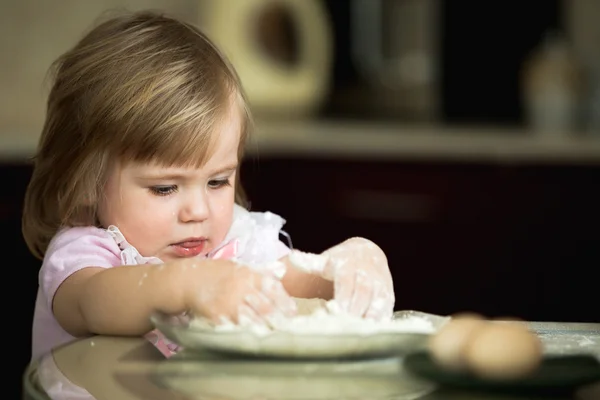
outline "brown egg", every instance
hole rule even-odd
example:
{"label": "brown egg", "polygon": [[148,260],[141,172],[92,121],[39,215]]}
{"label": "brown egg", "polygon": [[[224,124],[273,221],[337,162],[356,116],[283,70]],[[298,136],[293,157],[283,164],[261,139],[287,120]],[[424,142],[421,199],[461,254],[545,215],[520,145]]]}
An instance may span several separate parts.
{"label": "brown egg", "polygon": [[478,313],[466,311],[462,312],[456,313],[451,316],[452,320],[463,319],[468,319],[485,320],[486,318],[482,315]]}
{"label": "brown egg", "polygon": [[480,314],[470,313],[455,314],[450,321],[446,323],[442,328],[431,337],[428,344],[430,352],[434,361],[443,368],[454,371],[460,371],[466,369],[467,365],[464,355],[465,349],[475,331],[484,326],[486,322]]}
{"label": "brown egg", "polygon": [[507,380],[521,378],[531,373],[537,368],[541,361],[543,351],[541,341],[535,333],[529,331],[523,323],[504,322],[491,322],[475,332],[465,350],[465,359],[471,371],[475,374],[483,378],[495,380]]}

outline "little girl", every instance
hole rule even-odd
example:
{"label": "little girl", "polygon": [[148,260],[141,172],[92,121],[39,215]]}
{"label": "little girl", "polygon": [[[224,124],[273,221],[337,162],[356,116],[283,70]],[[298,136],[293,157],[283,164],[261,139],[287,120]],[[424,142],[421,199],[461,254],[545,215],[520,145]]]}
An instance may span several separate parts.
{"label": "little girl", "polygon": [[[186,313],[215,320],[264,322],[269,318],[294,315],[296,308],[292,297],[333,299],[343,310],[367,318],[390,317],[394,306],[393,284],[383,251],[367,239],[352,238],[318,255],[292,252],[278,237],[285,221],[274,213],[247,212],[238,172],[252,121],[238,77],[226,58],[195,26],[147,11],[118,16],[98,25],[55,63],[55,80],[48,99],[47,114],[35,160],[34,170],[25,198],[22,232],[31,251],[42,260],[33,326],[33,358],[75,338],[95,334],[118,335],[146,335],[152,328],[149,318],[154,311],[174,315]],[[296,253],[296,259],[318,258],[305,269],[296,268],[290,260]]]}

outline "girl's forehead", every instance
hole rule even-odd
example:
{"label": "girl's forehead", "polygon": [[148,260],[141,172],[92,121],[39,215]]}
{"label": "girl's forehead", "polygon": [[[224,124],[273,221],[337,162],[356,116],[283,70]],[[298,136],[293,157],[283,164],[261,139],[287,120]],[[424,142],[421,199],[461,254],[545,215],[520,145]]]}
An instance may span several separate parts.
{"label": "girl's forehead", "polygon": [[163,174],[167,173],[180,174],[185,174],[201,172],[213,173],[228,170],[236,169],[238,162],[238,157],[241,135],[241,124],[224,123],[213,133],[211,142],[207,148],[199,148],[196,153],[188,151],[182,152],[182,157],[178,159],[169,158],[167,159],[161,157],[160,153],[150,159],[123,159],[120,165],[122,171],[127,171],[136,174]]}

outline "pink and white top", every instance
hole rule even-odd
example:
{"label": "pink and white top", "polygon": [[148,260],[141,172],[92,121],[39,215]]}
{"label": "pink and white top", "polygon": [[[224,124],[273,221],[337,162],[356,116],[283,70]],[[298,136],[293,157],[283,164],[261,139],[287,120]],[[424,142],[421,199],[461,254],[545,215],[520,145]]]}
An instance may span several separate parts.
{"label": "pink and white top", "polygon": [[[127,242],[117,227],[111,226],[105,229],[90,226],[66,228],[57,233],[47,249],[39,275],[39,286],[34,313],[32,339],[32,358],[36,359],[53,348],[76,339],[61,327],[52,312],[53,298],[59,286],[72,274],[86,267],[97,267],[110,268],[125,265],[137,265],[151,263],[163,263],[159,258],[141,256],[137,250]],[[250,212],[235,204],[232,225],[224,241],[206,257],[211,258],[235,259],[242,263],[251,267],[259,267],[286,256],[291,249],[278,239],[285,220],[276,214],[269,212]],[[167,357],[175,350],[158,332],[154,331],[146,335]]]}

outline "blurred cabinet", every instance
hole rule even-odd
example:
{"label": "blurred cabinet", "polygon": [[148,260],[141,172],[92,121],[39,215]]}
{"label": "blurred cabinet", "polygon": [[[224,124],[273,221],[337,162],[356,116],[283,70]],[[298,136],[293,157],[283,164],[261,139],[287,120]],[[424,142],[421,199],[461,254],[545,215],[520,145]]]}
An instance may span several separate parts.
{"label": "blurred cabinet", "polygon": [[5,309],[7,320],[11,320],[11,347],[18,349],[16,356],[12,358],[10,371],[4,378],[6,382],[15,382],[14,386],[5,387],[3,391],[16,394],[7,397],[17,398],[16,395],[21,392],[21,382],[22,374],[31,356],[31,331],[35,299],[38,283],[38,273],[41,263],[30,254],[23,240],[21,233],[21,217],[23,197],[31,173],[29,166],[21,164],[0,164],[0,173],[3,178],[2,190],[0,192],[0,228],[3,232],[2,239],[2,253],[4,257],[4,267],[7,272],[6,277],[6,284],[12,292],[8,298],[8,305]]}
{"label": "blurred cabinet", "polygon": [[263,157],[258,161],[249,159],[241,173],[254,210],[271,210],[287,218],[286,231],[291,234],[294,246],[306,251],[319,252],[348,237],[361,235],[375,241],[385,250],[394,276],[398,309],[415,309],[442,314],[471,309],[492,316],[512,315],[533,320],[600,321],[600,310],[592,293],[600,284],[592,279],[592,271],[599,266],[600,254],[596,232],[600,222],[600,196],[595,189],[600,167],[542,166],[512,166],[445,163],[420,163],[270,158]]}

